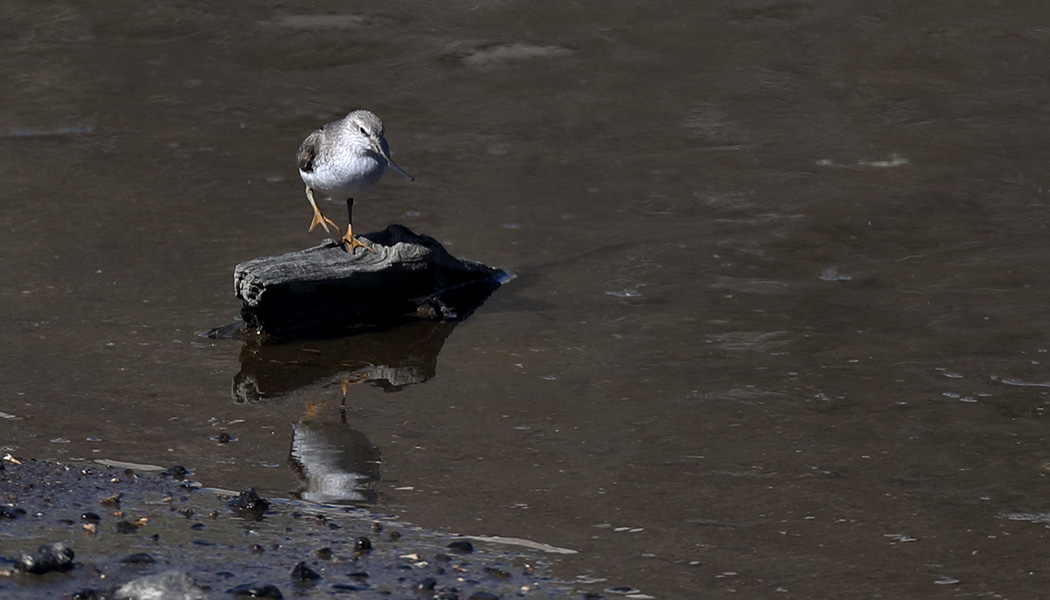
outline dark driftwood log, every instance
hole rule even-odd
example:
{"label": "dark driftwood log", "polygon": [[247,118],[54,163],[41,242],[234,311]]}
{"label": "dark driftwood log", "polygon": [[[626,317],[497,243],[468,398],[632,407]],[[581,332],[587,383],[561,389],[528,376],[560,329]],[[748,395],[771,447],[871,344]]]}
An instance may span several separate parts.
{"label": "dark driftwood log", "polygon": [[247,327],[265,336],[283,338],[310,335],[337,335],[350,328],[383,326],[402,321],[408,316],[445,320],[465,318],[510,276],[506,272],[477,262],[461,260],[452,256],[432,237],[417,235],[402,225],[391,225],[386,230],[361,236],[374,248],[375,254],[360,248],[352,254],[332,240],[315,247],[274,257],[262,257],[236,265],[234,275],[235,293],[242,303],[242,317]]}

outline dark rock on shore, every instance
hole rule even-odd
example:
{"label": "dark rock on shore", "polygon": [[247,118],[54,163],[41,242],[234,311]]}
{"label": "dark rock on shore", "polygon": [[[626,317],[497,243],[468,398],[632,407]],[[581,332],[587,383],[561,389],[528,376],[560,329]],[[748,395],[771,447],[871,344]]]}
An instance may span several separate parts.
{"label": "dark rock on shore", "polygon": [[66,571],[73,568],[74,550],[63,542],[45,544],[40,546],[36,553],[30,554],[23,553],[14,563],[14,569],[38,575],[58,571]]}

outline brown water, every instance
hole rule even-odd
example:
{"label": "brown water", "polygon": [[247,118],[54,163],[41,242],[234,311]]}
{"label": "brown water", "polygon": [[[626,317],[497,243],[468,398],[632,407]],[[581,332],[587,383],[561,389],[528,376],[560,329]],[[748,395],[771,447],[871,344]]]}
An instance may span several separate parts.
{"label": "brown water", "polygon": [[[1039,597],[1050,584],[1050,533],[1037,516],[1050,510],[1046,427],[1050,240],[1046,231],[1050,124],[1050,32],[1043,3],[875,2],[606,2],[592,8],[568,2],[283,3],[240,10],[206,2],[132,4],[14,1],[0,7],[0,182],[0,445],[22,456],[188,465],[205,485],[304,495],[304,484],[289,458],[294,436],[322,437],[383,456],[374,508],[431,528],[525,538],[579,552],[552,556],[560,577],[594,576],[659,598],[776,597]],[[237,317],[231,271],[238,262],[319,244],[293,161],[297,145],[314,127],[363,106],[383,117],[395,158],[418,182],[390,177],[356,206],[356,230],[367,233],[397,221],[440,240],[455,254],[507,269],[518,275],[461,325],[259,350],[196,335]],[[346,425],[336,410],[344,375],[407,365],[403,380],[351,386]]]}

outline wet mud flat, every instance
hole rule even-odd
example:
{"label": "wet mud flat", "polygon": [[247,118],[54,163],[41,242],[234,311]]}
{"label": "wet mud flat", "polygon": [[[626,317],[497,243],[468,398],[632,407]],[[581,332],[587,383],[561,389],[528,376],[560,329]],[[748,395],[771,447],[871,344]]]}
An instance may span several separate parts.
{"label": "wet mud flat", "polygon": [[600,594],[544,576],[543,551],[494,540],[481,540],[426,530],[363,509],[305,504],[301,502],[263,499],[247,491],[238,494],[197,488],[180,480],[179,468],[155,475],[90,463],[62,464],[7,456],[0,466],[0,598],[77,598],[81,599],[152,598],[426,598],[486,600],[496,598],[601,598]]}

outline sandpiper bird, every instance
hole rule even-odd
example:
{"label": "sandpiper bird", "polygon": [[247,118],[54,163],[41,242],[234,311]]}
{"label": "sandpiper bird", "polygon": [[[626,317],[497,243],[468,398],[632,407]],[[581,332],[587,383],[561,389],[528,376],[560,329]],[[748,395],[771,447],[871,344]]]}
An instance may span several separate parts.
{"label": "sandpiper bird", "polygon": [[300,175],[306,186],[306,195],[314,210],[314,215],[309,232],[319,224],[327,231],[329,225],[337,228],[336,224],[321,213],[314,199],[315,192],[334,201],[346,200],[349,227],[341,242],[352,254],[358,246],[374,252],[373,248],[355,238],[352,231],[352,214],[354,199],[373,187],[383,177],[388,165],[410,181],[415,181],[390,158],[388,144],[384,136],[384,125],[376,115],[366,110],[356,110],[339,120],[327,124],[310,134],[302,143],[297,154],[297,162]]}

